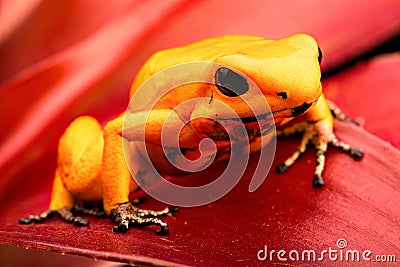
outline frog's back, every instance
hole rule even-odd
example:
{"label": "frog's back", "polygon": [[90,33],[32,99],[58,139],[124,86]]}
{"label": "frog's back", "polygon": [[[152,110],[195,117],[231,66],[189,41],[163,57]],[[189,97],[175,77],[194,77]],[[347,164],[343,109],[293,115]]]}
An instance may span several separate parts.
{"label": "frog's back", "polygon": [[141,85],[149,78],[153,75],[169,67],[191,62],[206,61],[215,62],[217,58],[229,54],[233,54],[243,50],[247,49],[255,44],[255,42],[263,42],[270,41],[261,37],[242,35],[229,35],[218,37],[210,38],[186,45],[158,51],[151,56],[140,69],[132,85],[130,93],[130,98]]}
{"label": "frog's back", "polygon": [[163,50],[159,51],[154,54],[147,60],[138,73],[132,85],[130,92],[130,99],[138,88],[149,78],[153,75],[169,67],[185,63],[202,61],[217,62],[219,58],[229,55],[241,54],[250,57],[263,57],[267,58],[280,57],[285,57],[289,54],[299,50],[307,52],[303,47],[309,47],[311,51],[317,51],[318,46],[315,40],[310,36],[306,34],[298,34],[278,40],[269,40],[259,36],[241,35],[230,35],[210,38],[206,39],[186,45]]}

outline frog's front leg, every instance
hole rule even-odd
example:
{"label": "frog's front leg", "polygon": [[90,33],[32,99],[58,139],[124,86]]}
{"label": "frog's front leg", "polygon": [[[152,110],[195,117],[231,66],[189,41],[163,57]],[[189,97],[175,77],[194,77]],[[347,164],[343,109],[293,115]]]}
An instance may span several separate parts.
{"label": "frog's front leg", "polygon": [[58,157],[49,208],[44,212],[38,215],[30,215],[19,220],[20,224],[40,223],[45,221],[55,215],[67,222],[79,226],[89,226],[89,221],[83,218],[76,216],[76,213],[98,216],[104,215],[104,211],[93,209],[88,209],[78,206],[86,200],[92,202],[100,202],[102,193],[102,188],[97,179],[101,170],[101,166],[103,146],[103,132],[100,124],[93,118],[86,116],[82,116],[73,121],[60,139],[58,149]]}
{"label": "frog's front leg", "polygon": [[[101,175],[103,184],[103,198],[104,210],[117,225],[113,228],[113,232],[127,233],[129,226],[156,224],[162,228],[156,233],[165,234],[169,234],[168,224],[158,219],[148,220],[142,217],[138,208],[131,204],[128,200],[129,192],[139,187],[132,179],[125,161],[122,143],[122,133],[125,117],[121,116],[107,123],[104,129],[104,146],[103,171]],[[128,123],[131,123],[129,131],[132,131],[131,136],[132,140],[138,138],[142,121],[139,114],[127,116]]]}
{"label": "frog's front leg", "polygon": [[[104,210],[117,225],[113,229],[114,232],[126,232],[130,226],[158,225],[161,229],[156,232],[159,234],[168,234],[169,230],[167,223],[156,217],[177,211],[176,207],[167,208],[161,211],[155,211],[139,209],[128,201],[129,192],[139,187],[133,179],[132,179],[125,161],[124,153],[122,143],[123,139],[129,142],[144,142],[162,146],[161,141],[161,134],[163,130],[169,132],[183,128],[181,134],[182,145],[188,144],[193,142],[189,142],[188,138],[193,139],[193,133],[190,127],[182,127],[185,125],[176,113],[168,109],[147,111],[143,112],[124,114],[108,123],[104,128],[104,154],[102,166],[103,196]],[[137,173],[133,175],[139,175],[140,171],[146,169],[145,163],[138,156],[138,161],[134,161]],[[137,151],[132,151],[130,157],[134,157]],[[168,124],[164,123],[168,118]]]}
{"label": "frog's front leg", "polygon": [[327,102],[322,94],[317,104],[304,114],[305,121],[277,131],[278,136],[287,136],[296,133],[303,133],[301,144],[299,146],[291,156],[283,163],[277,166],[277,173],[284,173],[306,150],[309,145],[315,146],[317,160],[313,181],[313,187],[318,188],[324,185],[322,174],[325,164],[325,155],[329,145],[336,147],[350,154],[353,158],[358,159],[362,158],[363,154],[362,150],[353,147],[346,143],[339,140],[333,132],[333,119],[332,114],[336,119],[356,123],[344,114],[332,103]]}

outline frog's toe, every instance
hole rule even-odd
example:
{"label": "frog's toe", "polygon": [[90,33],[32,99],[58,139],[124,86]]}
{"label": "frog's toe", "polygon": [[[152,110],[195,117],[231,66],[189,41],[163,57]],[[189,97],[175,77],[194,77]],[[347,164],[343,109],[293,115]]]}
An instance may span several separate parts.
{"label": "frog's toe", "polygon": [[322,187],[325,183],[322,177],[323,176],[319,174],[315,174],[313,180],[313,186],[314,188],[318,188]]}
{"label": "frog's toe", "polygon": [[348,122],[358,126],[360,126],[360,123],[357,121],[347,116],[336,104],[329,100],[327,100],[327,103],[333,117],[338,120]]}
{"label": "frog's toe", "polygon": [[287,158],[284,162],[280,164],[276,167],[276,171],[281,174],[282,173],[286,172],[289,168],[291,166],[295,163],[295,162],[307,149],[308,144],[311,142],[311,138],[308,136],[304,135],[301,143],[299,146],[290,157]]}
{"label": "frog's toe", "polygon": [[172,206],[168,208],[169,212],[170,213],[174,213],[178,211],[179,211],[180,208],[177,206]]}
{"label": "frog's toe", "polygon": [[73,220],[74,227],[75,226],[87,226],[89,225],[89,221],[86,219],[79,217],[75,217]]}
{"label": "frog's toe", "polygon": [[49,209],[44,212],[38,215],[31,215],[19,219],[19,224],[26,224],[37,223],[41,223],[50,218],[54,215],[55,211],[51,209]]}
{"label": "frog's toe", "polygon": [[166,225],[160,227],[160,229],[156,231],[156,234],[159,235],[168,235],[169,233],[169,227],[166,223]]}
{"label": "frog's toe", "polygon": [[289,167],[290,166],[288,166],[284,163],[277,165],[276,170],[277,173],[281,174],[287,171]]}
{"label": "frog's toe", "polygon": [[363,157],[364,153],[361,149],[356,148],[342,141],[341,141],[335,137],[333,137],[330,142],[332,145],[340,149],[345,152],[349,153],[354,159],[360,159]]}
{"label": "frog's toe", "polygon": [[19,219],[19,224],[31,224],[33,221],[31,217],[32,216],[34,215],[29,215],[31,216],[24,217]]}
{"label": "frog's toe", "polygon": [[121,221],[118,225],[113,227],[113,232],[120,233],[126,233],[128,230],[129,221],[125,220],[123,221]]}
{"label": "frog's toe", "polygon": [[356,159],[361,159],[363,157],[364,153],[363,151],[357,148],[351,148],[351,149],[350,153],[353,158]]}

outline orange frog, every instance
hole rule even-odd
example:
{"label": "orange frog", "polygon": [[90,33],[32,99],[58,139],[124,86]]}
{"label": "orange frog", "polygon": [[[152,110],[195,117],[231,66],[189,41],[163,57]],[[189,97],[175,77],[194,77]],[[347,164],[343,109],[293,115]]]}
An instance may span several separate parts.
{"label": "orange frog", "polygon": [[[166,127],[171,130],[180,129],[179,138],[179,147],[170,148],[182,151],[187,158],[195,158],[198,153],[200,141],[204,138],[210,138],[217,143],[217,157],[215,161],[225,159],[230,140],[219,127],[210,126],[210,118],[217,120],[226,119],[224,113],[219,111],[215,102],[222,102],[235,111],[246,129],[252,152],[261,149],[259,140],[263,133],[256,122],[267,118],[267,114],[255,114],[243,101],[242,97],[253,93],[250,84],[255,84],[263,93],[253,98],[268,102],[277,135],[303,134],[301,143],[293,155],[276,168],[279,173],[284,172],[311,145],[316,148],[316,166],[313,181],[313,187],[321,187],[324,183],[322,175],[328,145],[332,145],[341,149],[355,158],[362,158],[363,152],[337,139],[333,131],[333,117],[342,120],[354,122],[348,118],[332,103],[326,100],[322,92],[320,67],[321,53],[317,43],[310,35],[298,34],[280,40],[268,40],[261,37],[238,35],[226,36],[207,39],[192,44],[156,52],[142,67],[131,87],[130,97],[153,75],[173,66],[193,62],[215,62],[223,66],[216,69],[210,69],[202,74],[213,83],[193,83],[171,89],[157,103],[147,115],[145,137],[146,146],[154,165],[159,173],[169,175],[184,175],[168,162],[162,155],[161,130]],[[169,234],[168,224],[156,217],[176,211],[176,206],[160,211],[138,209],[128,198],[130,192],[137,190],[138,186],[128,169],[124,155],[122,142],[142,141],[143,112],[129,113],[130,124],[122,131],[127,113],[125,112],[102,127],[94,118],[83,116],[72,122],[60,140],[58,150],[58,161],[49,209],[38,216],[33,215],[20,219],[20,223],[42,222],[55,213],[66,221],[84,227],[90,223],[85,218],[74,216],[79,213],[110,217],[117,225],[112,229],[116,232],[126,232],[131,225],[156,225],[160,227],[159,234]],[[185,101],[199,97],[210,98],[207,102],[201,101],[195,102],[189,107],[176,111],[174,107]],[[209,118],[191,120],[194,114]],[[87,206],[88,203],[101,203],[96,206]],[[168,117],[168,125],[163,124]]]}

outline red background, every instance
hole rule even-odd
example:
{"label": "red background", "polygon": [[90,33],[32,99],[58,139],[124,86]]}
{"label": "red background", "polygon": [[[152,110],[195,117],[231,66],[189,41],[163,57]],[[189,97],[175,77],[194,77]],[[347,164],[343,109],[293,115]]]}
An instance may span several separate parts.
{"label": "red background", "polygon": [[[233,191],[220,200],[208,206],[182,209],[172,217],[166,218],[171,228],[170,237],[155,236],[153,228],[134,228],[124,235],[111,233],[112,223],[106,219],[98,220],[90,218],[90,228],[75,228],[56,219],[42,225],[21,226],[16,223],[19,217],[46,209],[55,165],[57,140],[69,123],[78,115],[89,114],[103,122],[125,109],[129,85],[139,67],[150,54],[159,49],[183,44],[211,36],[236,33],[261,35],[267,38],[278,38],[299,32],[309,33],[317,39],[324,54],[322,68],[325,73],[349,63],[400,33],[400,5],[398,1],[317,1],[143,1],[111,1],[100,4],[96,1],[42,1],[16,3],[10,1],[1,1],[0,86],[0,201],[2,209],[0,220],[0,243],[119,261],[145,264],[230,265],[258,265],[257,252],[266,245],[272,249],[299,250],[336,248],[338,238],[346,238],[349,249],[370,250],[377,254],[394,254],[400,260],[400,179],[400,137],[399,133],[400,57],[398,52],[365,59],[324,79],[323,84],[327,97],[333,100],[350,116],[362,122],[363,128],[340,123],[334,127],[339,137],[365,151],[365,157],[358,163],[335,149],[329,150],[325,173],[326,186],[320,190],[312,189],[311,182],[315,159],[312,151],[308,151],[304,157],[283,176],[271,172],[262,186],[254,194],[247,191],[253,165]],[[2,253],[12,252],[4,263],[14,266],[24,261],[26,254],[36,260],[30,264],[45,265],[52,257],[45,254],[36,257],[13,248],[2,246]],[[274,166],[286,158],[299,144],[299,139],[279,140]],[[143,206],[151,209],[165,206],[150,199]],[[314,265],[335,264],[325,260],[321,263],[298,262],[294,264]],[[78,260],[76,264],[89,264]],[[58,264],[69,263],[62,260]]]}

